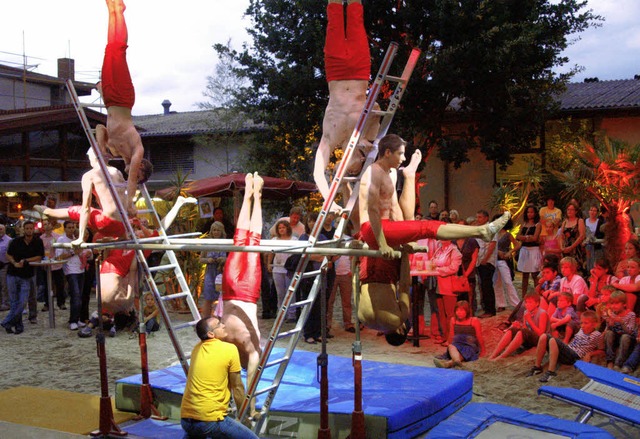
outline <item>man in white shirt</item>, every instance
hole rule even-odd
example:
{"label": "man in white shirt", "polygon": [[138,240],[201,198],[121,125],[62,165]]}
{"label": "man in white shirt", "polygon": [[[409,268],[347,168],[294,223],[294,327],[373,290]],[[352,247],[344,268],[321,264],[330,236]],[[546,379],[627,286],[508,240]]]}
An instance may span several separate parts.
{"label": "man in white shirt", "polygon": [[290,211],[289,217],[283,217],[277,220],[271,228],[269,232],[272,239],[276,236],[275,224],[279,223],[277,221],[285,220],[289,222],[291,226],[292,230],[292,238],[297,239],[301,236],[306,233],[305,226],[300,220],[302,218],[303,212],[302,208],[299,206],[293,206]]}
{"label": "man in white shirt", "polygon": [[[79,326],[85,326],[84,322],[79,321],[82,299],[82,291],[84,280],[84,265],[81,260],[80,255],[85,251],[90,252],[90,250],[77,248],[73,249],[64,248],[56,249],[56,259],[67,260],[63,267],[64,272],[69,288],[68,292],[70,303],[69,330],[77,330]],[[64,221],[64,228],[65,234],[56,241],[59,243],[72,243],[75,239],[76,224],[71,221]]]}

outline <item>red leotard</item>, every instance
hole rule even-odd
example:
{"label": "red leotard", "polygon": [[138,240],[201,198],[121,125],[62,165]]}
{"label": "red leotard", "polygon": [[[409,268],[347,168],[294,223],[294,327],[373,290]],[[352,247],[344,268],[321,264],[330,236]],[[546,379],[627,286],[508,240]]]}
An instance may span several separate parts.
{"label": "red leotard", "polygon": [[[230,252],[227,259],[223,273],[222,284],[222,294],[223,300],[231,300],[233,299],[256,304],[260,296],[261,276],[260,256],[258,253],[242,252]],[[241,229],[237,229],[235,233],[233,242],[236,246],[259,245],[261,237],[259,233],[251,233],[247,230]]]}
{"label": "red leotard", "polygon": [[[381,221],[382,230],[388,246],[393,247],[427,238],[437,239],[436,235],[438,228],[446,223],[440,221],[428,220],[393,221],[385,219]],[[365,222],[361,227],[360,235],[364,241],[368,244],[371,249],[378,249],[379,247],[375,235],[374,235],[369,222]]]}
{"label": "red leotard", "polygon": [[362,5],[358,3],[352,3],[347,6],[347,12],[346,29],[343,5],[336,3],[331,3],[326,6],[328,19],[324,51],[325,55],[325,69],[327,81],[342,80],[370,80],[371,62],[368,41],[364,26]]}

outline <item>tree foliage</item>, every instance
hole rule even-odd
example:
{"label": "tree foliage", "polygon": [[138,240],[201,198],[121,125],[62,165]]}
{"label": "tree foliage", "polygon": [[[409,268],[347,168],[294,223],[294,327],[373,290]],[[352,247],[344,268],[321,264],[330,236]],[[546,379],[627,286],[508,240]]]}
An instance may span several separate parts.
{"label": "tree foliage", "polygon": [[635,203],[640,202],[640,145],[632,146],[623,142],[610,140],[605,137],[593,143],[583,141],[579,143],[567,143],[565,147],[567,151],[574,159],[573,166],[564,172],[552,172],[564,183],[567,196],[587,193],[599,202],[608,212],[607,226],[605,230],[606,248],[607,256],[612,264],[616,264],[624,245],[631,235],[630,222],[627,214],[630,207]]}
{"label": "tree foliage", "polygon": [[[553,69],[569,61],[560,55],[569,43],[568,36],[597,23],[601,19],[585,8],[586,0],[399,0],[391,2],[365,2],[365,24],[370,40],[373,70],[377,68],[390,41],[401,42],[397,65],[400,70],[412,46],[421,48],[423,54],[409,85],[393,129],[407,137],[421,139],[422,146],[438,145],[440,157],[458,166],[466,161],[468,148],[480,147],[488,159],[507,165],[512,153],[528,149],[538,134],[546,115],[553,107],[553,97],[560,92],[575,69],[564,75],[556,75]],[[237,103],[257,121],[272,127],[253,154],[261,165],[280,175],[302,178],[308,174],[313,156],[313,144],[319,140],[322,117],[329,96],[324,73],[323,50],[326,21],[326,2],[315,0],[251,0],[246,13],[253,25],[247,30],[254,41],[237,52],[224,45],[215,45],[218,54],[232,57],[239,65],[233,72],[251,83],[236,95]],[[452,107],[470,114],[473,121],[465,133],[443,133],[441,127]]]}

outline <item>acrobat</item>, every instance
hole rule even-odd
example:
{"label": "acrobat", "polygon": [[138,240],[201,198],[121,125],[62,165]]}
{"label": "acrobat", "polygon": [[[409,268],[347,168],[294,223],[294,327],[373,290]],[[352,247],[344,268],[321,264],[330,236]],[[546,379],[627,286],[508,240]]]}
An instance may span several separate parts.
{"label": "acrobat", "polygon": [[[482,226],[466,226],[435,221],[415,221],[415,173],[423,157],[418,149],[412,156],[409,165],[403,169],[404,180],[402,193],[399,200],[395,190],[397,178],[397,169],[405,160],[405,141],[397,135],[391,134],[382,138],[379,143],[379,156],[375,163],[366,170],[361,181],[359,211],[361,224],[360,237],[373,249],[379,249],[386,259],[365,257],[361,259],[360,274],[361,287],[358,314],[360,321],[366,326],[384,333],[388,342],[393,345],[403,344],[408,331],[409,299],[410,267],[407,254],[421,250],[411,243],[426,238],[449,240],[466,237],[477,237],[489,241],[504,225],[510,216],[507,211],[495,222]],[[391,260],[393,247],[403,246],[401,261]]]}
{"label": "acrobat", "polygon": [[[87,155],[92,168],[84,174],[81,181],[83,197],[81,206],[71,206],[67,208],[50,208],[43,205],[36,205],[32,208],[46,217],[62,220],[71,220],[79,223],[79,237],[71,243],[75,246],[82,243],[85,235],[86,227],[91,228],[94,233],[99,234],[98,238],[105,236],[115,238],[126,237],[126,229],[116,203],[111,193],[108,182],[101,168],[93,149],[89,148]],[[125,181],[120,171],[108,165],[107,172],[115,187],[117,196],[122,200],[126,200],[124,192]],[[91,208],[94,194],[102,209]]]}
{"label": "acrobat", "polygon": [[[345,149],[365,104],[371,68],[370,51],[363,18],[363,8],[360,0],[349,0],[346,9],[346,23],[342,0],[329,0],[327,6],[327,24],[325,46],[325,69],[329,90],[329,100],[323,120],[322,135],[315,158],[314,171],[314,179],[323,198],[327,199],[329,195],[329,187],[325,174],[332,152],[337,148]],[[361,166],[370,150],[379,130],[380,117],[370,116],[362,132],[362,136],[349,165],[350,169],[356,161]],[[334,205],[330,210],[338,209]]]}
{"label": "acrobat", "polygon": [[[136,250],[128,249],[111,249],[107,253],[100,267],[100,281],[102,305],[104,310],[114,315],[120,312],[129,312],[133,305],[133,301],[136,295],[138,286]],[[167,229],[173,222],[184,204],[197,204],[197,200],[191,197],[187,198],[179,196],[174,205],[162,221],[163,228]],[[132,224],[139,238],[158,236],[158,232],[145,227],[139,219],[132,219]],[[145,252],[146,258],[151,252],[150,250]]]}
{"label": "acrobat", "polygon": [[[236,345],[240,354],[241,366],[247,370],[247,382],[250,382],[256,372],[261,352],[260,341],[260,332],[257,319],[257,302],[260,297],[261,281],[261,275],[260,254],[251,252],[230,252],[223,272],[222,287],[223,312],[222,321],[226,326],[228,334],[227,341]],[[235,246],[259,245],[262,231],[262,208],[261,203],[263,180],[257,173],[247,174],[244,198],[237,222],[237,227],[232,241]]]}
{"label": "acrobat", "polygon": [[[495,235],[506,223],[511,216],[508,211],[496,220],[483,226],[471,226],[447,223],[439,221],[418,221],[406,219],[415,203],[415,185],[404,185],[399,203],[395,189],[397,178],[397,169],[405,160],[405,140],[394,134],[389,134],[382,138],[378,144],[379,150],[378,159],[364,173],[360,187],[359,198],[360,232],[363,239],[371,249],[379,249],[385,259],[393,256],[393,247],[427,238],[443,240],[451,240],[469,237],[480,238],[486,241],[491,241]],[[415,182],[415,172],[422,157],[414,155],[410,163],[405,169],[405,178],[413,172]]]}
{"label": "acrobat", "polygon": [[96,125],[96,139],[104,155],[110,155],[114,157],[122,157],[126,165],[125,170],[128,174],[127,185],[127,202],[125,207],[130,215],[135,215],[135,209],[133,201],[138,184],[145,182],[150,176],[152,169],[151,163],[143,159],[144,151],[141,139],[133,123],[131,111],[135,101],[135,93],[126,59],[126,54],[128,39],[128,33],[124,15],[125,7],[123,0],[106,0],[109,12],[108,37],[101,75],[101,80],[96,86],[103,98],[107,111],[107,125]]}

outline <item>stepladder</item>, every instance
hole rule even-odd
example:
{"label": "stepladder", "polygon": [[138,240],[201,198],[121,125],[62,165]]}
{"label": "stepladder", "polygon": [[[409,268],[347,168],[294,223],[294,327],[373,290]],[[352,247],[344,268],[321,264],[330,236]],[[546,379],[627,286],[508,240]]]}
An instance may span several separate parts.
{"label": "stepladder", "polygon": [[[397,43],[391,43],[378,72],[369,88],[365,105],[355,127],[330,186],[329,195],[325,200],[314,227],[309,236],[310,247],[336,245],[341,239],[352,211],[356,206],[359,183],[368,166],[374,161],[377,155],[377,143],[387,132],[420,54],[418,49],[412,50],[401,76],[392,76],[388,74],[389,70],[398,50]],[[260,411],[260,416],[255,422],[254,431],[259,434],[264,434],[269,410],[304,327],[314,302],[323,289],[324,284],[323,275],[326,271],[328,262],[326,257],[310,271],[311,256],[303,251],[294,273],[292,279],[262,353],[257,371],[247,384],[247,396],[240,407],[238,417],[244,421],[249,415],[249,409],[252,401],[260,395],[266,395]],[[347,168],[355,149],[359,142],[368,119],[373,116],[380,118],[380,127],[372,148],[369,152],[359,175],[347,178]],[[319,241],[326,216],[344,184],[351,185],[350,196],[343,197],[345,202],[335,234],[327,240]],[[386,110],[375,110],[376,101],[384,84],[397,83]],[[299,309],[299,316],[293,329],[283,329],[286,317],[290,309]],[[270,356],[277,341],[284,342],[286,346],[284,353],[276,358]],[[263,371],[268,368],[277,368],[273,379],[268,382],[260,382]],[[304,294],[297,294],[301,286],[305,284],[308,289]],[[303,298],[295,300],[296,296]]]}
{"label": "stepladder", "polygon": [[[189,365],[188,360],[189,355],[184,352],[181,339],[176,333],[180,330],[193,327],[201,317],[184,275],[177,256],[173,250],[166,250],[165,257],[169,262],[158,266],[150,267],[144,251],[137,248],[136,253],[139,272],[147,288],[153,295],[179,361],[187,376]],[[164,226],[154,206],[152,198],[144,184],[138,185],[138,189],[145,201],[146,209],[138,213],[147,213],[151,215],[156,226],[157,236],[143,239],[137,235],[132,225],[128,220],[128,213],[108,170],[108,165],[94,134],[94,130],[91,126],[83,108],[94,105],[80,102],[72,81],[67,79],[66,86],[85,133],[100,165],[102,173],[108,184],[109,190],[124,225],[128,239],[135,244],[146,242],[162,243],[166,244],[170,242]],[[175,300],[185,300],[191,316],[187,320],[174,323],[167,307],[168,303]],[[159,272],[169,272],[171,277],[178,286],[177,291],[170,294],[162,294],[159,290],[155,275]]]}

